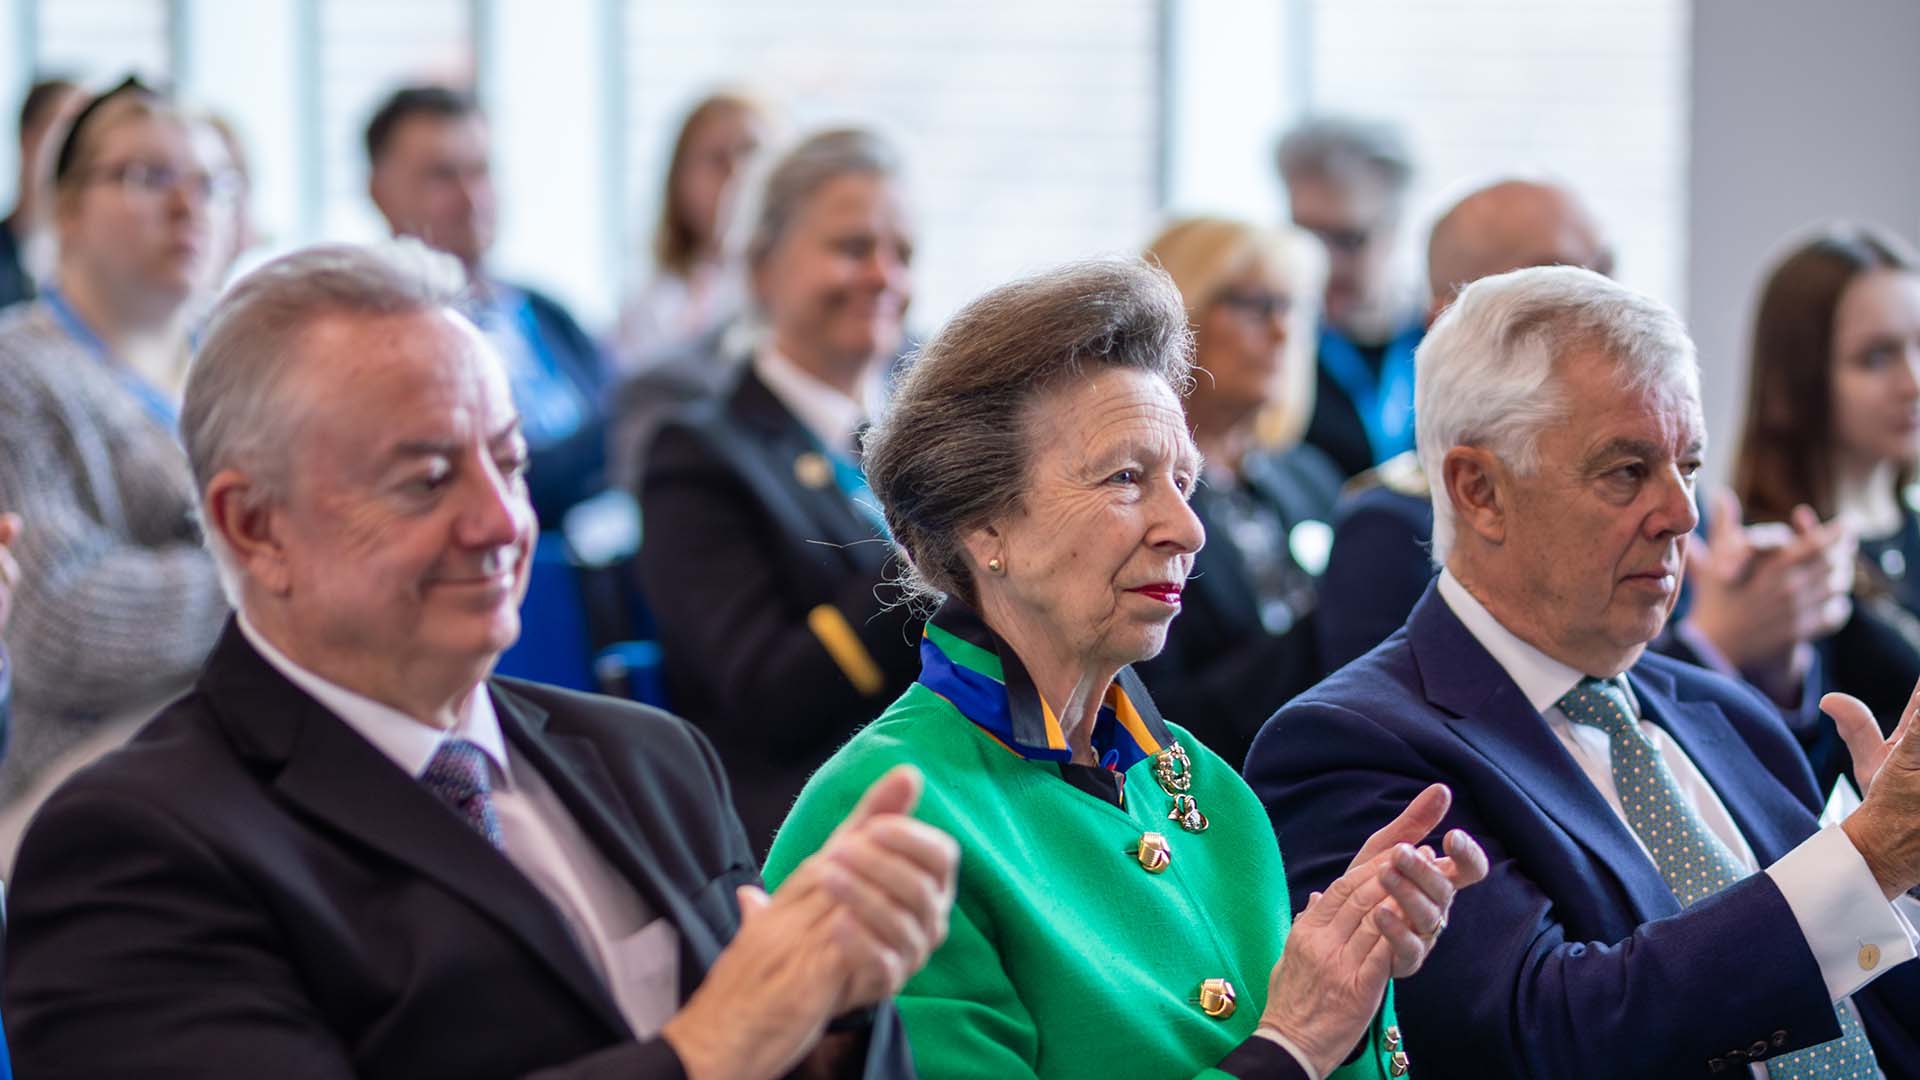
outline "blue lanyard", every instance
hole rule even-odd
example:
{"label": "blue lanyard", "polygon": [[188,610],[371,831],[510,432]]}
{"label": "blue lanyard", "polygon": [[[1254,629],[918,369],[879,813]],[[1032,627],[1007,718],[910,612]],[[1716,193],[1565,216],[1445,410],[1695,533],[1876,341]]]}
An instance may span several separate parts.
{"label": "blue lanyard", "polygon": [[571,437],[588,423],[593,404],[560,363],[535,314],[531,298],[521,291],[499,286],[492,300],[471,310],[474,321],[493,340],[505,363],[515,403],[521,414],[527,440],[536,452]]}
{"label": "blue lanyard", "polygon": [[95,357],[124,388],[136,398],[151,417],[169,432],[178,434],[178,414],[176,404],[159,389],[117,359],[100,336],[79,317],[55,286],[49,285],[42,289],[39,297],[66,333]]}
{"label": "blue lanyard", "polygon": [[835,485],[862,516],[876,527],[876,535],[891,539],[891,534],[882,511],[861,467],[844,455],[822,445],[821,452],[831,465]]}
{"label": "blue lanyard", "polygon": [[1387,343],[1380,373],[1377,380],[1354,343],[1329,326],[1322,329],[1319,353],[1322,367],[1347,394],[1364,426],[1375,465],[1414,448],[1414,355],[1425,329],[1417,320],[1405,327]]}

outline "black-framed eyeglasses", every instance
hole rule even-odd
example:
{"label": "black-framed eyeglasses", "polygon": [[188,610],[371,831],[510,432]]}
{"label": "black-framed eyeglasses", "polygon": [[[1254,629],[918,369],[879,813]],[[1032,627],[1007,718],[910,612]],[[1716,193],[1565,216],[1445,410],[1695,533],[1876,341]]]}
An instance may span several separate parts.
{"label": "black-framed eyeglasses", "polygon": [[182,170],[170,164],[140,161],[136,160],[89,170],[88,182],[106,182],[119,187],[123,192],[156,198],[163,197],[185,186],[205,204],[225,204],[239,197],[243,184],[237,170],[225,169],[212,172]]}
{"label": "black-framed eyeglasses", "polygon": [[1274,291],[1252,290],[1224,290],[1216,296],[1215,301],[1255,320],[1264,321],[1278,317],[1283,319],[1292,312],[1294,301],[1290,295]]}

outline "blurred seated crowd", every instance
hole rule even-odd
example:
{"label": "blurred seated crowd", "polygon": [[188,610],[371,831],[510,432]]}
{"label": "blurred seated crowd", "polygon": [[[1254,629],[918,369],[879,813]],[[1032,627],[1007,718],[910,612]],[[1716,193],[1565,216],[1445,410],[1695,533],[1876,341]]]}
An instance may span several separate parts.
{"label": "blurred seated crowd", "polygon": [[397,239],[386,245],[318,244],[233,275],[254,244],[244,148],[219,119],[132,78],[98,92],[49,78],[21,106],[19,201],[0,228],[0,867],[7,898],[0,1018],[20,1076],[604,1077],[1005,1076],[1920,1078],[1920,539],[1920,255],[1891,229],[1836,221],[1787,239],[1759,280],[1740,429],[1706,431],[1694,344],[1672,310],[1611,280],[1616,251],[1574,179],[1506,175],[1463,192],[1425,235],[1425,289],[1397,265],[1416,164],[1400,131],[1368,119],[1310,116],[1276,143],[1287,222],[1179,216],[1127,254],[1059,251],[1062,268],[991,289],[939,327],[915,327],[912,164],[876,130],[782,131],[765,103],[731,90],[697,102],[673,141],[649,263],[604,334],[489,263],[499,217],[486,114],[461,87],[400,87],[366,121],[367,194]]}

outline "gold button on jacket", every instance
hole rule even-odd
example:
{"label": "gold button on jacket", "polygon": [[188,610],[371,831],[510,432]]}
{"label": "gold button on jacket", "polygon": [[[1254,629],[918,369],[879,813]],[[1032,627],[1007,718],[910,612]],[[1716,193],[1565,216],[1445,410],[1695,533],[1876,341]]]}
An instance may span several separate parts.
{"label": "gold button on jacket", "polygon": [[1147,832],[1142,834],[1136,850],[1137,858],[1141,866],[1150,873],[1157,874],[1164,872],[1170,864],[1171,858],[1170,847],[1164,835],[1157,832]]}
{"label": "gold button on jacket", "polygon": [[1223,1020],[1232,1016],[1236,1007],[1236,991],[1228,980],[1220,978],[1203,980],[1199,990],[1199,1003],[1202,1010],[1210,1017]]}

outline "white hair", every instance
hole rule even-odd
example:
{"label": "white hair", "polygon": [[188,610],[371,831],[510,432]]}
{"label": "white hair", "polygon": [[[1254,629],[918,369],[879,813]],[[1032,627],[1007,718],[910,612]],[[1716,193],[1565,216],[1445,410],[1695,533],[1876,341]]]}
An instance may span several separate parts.
{"label": "white hair", "polygon": [[268,262],[236,282],[213,308],[187,378],[180,421],[182,437],[202,501],[203,537],[217,564],[228,601],[238,610],[241,578],[230,550],[207,519],[204,497],[209,481],[224,468],[243,469],[253,483],[256,504],[285,497],[293,459],[292,436],[299,423],[301,402],[288,392],[295,366],[302,360],[301,337],[310,326],[324,317],[341,314],[379,316],[435,311],[454,307],[464,294],[466,276],[455,259],[432,251],[413,239],[371,245],[330,244],[311,246]]}
{"label": "white hair", "polygon": [[1555,365],[1577,349],[1596,349],[1614,360],[1624,390],[1674,392],[1698,399],[1699,376],[1695,348],[1680,319],[1670,308],[1592,271],[1570,267],[1531,267],[1488,277],[1467,285],[1433,325],[1416,353],[1415,413],[1418,454],[1433,497],[1432,559],[1443,566],[1455,536],[1455,512],[1441,472],[1447,451],[1461,445],[1484,447],[1517,472],[1528,474],[1538,466],[1537,437],[1547,426],[1566,417],[1576,405],[1563,397]]}

